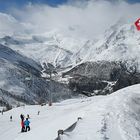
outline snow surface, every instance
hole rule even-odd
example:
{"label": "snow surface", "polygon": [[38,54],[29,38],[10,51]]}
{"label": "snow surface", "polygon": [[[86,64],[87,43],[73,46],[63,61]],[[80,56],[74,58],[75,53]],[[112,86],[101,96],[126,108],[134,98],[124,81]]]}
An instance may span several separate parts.
{"label": "snow surface", "polygon": [[[77,99],[72,99],[64,101],[60,103],[54,103],[52,107],[46,106],[25,106],[13,109],[11,111],[5,112],[2,116],[0,113],[0,139],[3,140],[54,140],[57,136],[57,131],[60,129],[64,129],[64,130],[74,123],[77,119],[77,117],[82,117],[82,120],[79,120],[75,128],[72,132],[67,132],[60,138],[63,140],[94,140],[92,139],[99,140],[139,140],[140,136],[139,131],[140,133],[140,84],[125,88],[107,96],[97,96],[89,98]],[[20,133],[20,117],[19,117],[21,113],[25,114],[30,114],[31,127],[31,131],[24,133]],[[11,123],[9,119],[12,114],[13,120]],[[40,111],[40,115],[36,115],[38,111]]]}

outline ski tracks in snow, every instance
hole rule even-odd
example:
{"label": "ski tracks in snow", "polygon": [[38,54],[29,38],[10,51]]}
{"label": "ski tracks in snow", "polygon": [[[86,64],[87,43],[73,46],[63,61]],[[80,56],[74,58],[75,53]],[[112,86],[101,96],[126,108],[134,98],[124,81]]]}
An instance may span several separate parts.
{"label": "ski tracks in snow", "polygon": [[[61,140],[140,140],[140,104],[139,100],[140,94],[139,95],[140,87],[138,87],[135,94],[132,89],[118,91],[119,93],[113,95],[93,97],[85,99],[68,100],[61,103],[53,104],[53,107],[43,106],[45,107],[33,106],[27,107],[24,109],[20,108],[14,109],[9,112],[5,113],[3,117],[1,117],[1,123],[4,128],[0,130],[2,140],[32,140],[30,139],[36,140],[40,139],[41,140],[47,139],[48,140],[54,140],[57,136],[57,131],[61,129],[64,130],[70,126],[76,121],[77,117],[82,117],[82,120],[78,121],[75,128],[71,132],[67,132],[67,133],[61,136]],[[23,112],[23,114],[27,114],[27,111],[31,116],[31,131],[26,133],[21,134],[17,134],[20,128],[18,122],[12,122],[13,129],[11,131],[11,128],[7,129],[10,122],[6,125],[5,122],[8,118],[9,121],[9,116],[13,113],[18,120],[19,118],[19,113]],[[41,112],[39,116],[36,114],[39,109]],[[133,94],[129,93],[130,90]],[[127,94],[122,95],[126,92]]]}

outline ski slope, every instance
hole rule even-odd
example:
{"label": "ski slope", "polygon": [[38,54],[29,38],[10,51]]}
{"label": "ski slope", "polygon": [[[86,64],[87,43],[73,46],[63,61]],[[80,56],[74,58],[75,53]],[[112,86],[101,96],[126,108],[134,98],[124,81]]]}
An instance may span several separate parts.
{"label": "ski slope", "polygon": [[[65,132],[64,135],[61,135],[61,140],[121,140],[140,140],[140,84],[125,88],[116,92],[111,95],[105,96],[97,96],[89,98],[73,99],[67,100],[60,103],[54,103],[52,107],[46,106],[28,106],[16,108],[4,113],[2,116],[0,113],[0,139],[3,140],[54,140],[57,136],[57,132],[60,128],[64,130],[73,124],[77,119],[77,117],[82,117],[82,120],[79,120],[75,128],[72,132]],[[22,113],[25,115],[29,114],[31,123],[31,131],[24,133],[20,133],[20,114]],[[13,120],[14,121],[10,122],[10,115],[13,115]],[[41,114],[37,115],[37,113],[39,110]]]}

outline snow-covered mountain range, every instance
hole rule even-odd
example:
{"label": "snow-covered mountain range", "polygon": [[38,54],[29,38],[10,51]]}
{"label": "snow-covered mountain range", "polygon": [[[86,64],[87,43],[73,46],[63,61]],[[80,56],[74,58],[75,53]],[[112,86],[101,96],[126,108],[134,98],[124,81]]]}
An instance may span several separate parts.
{"label": "snow-covered mountain range", "polygon": [[74,66],[78,63],[81,62],[94,61],[103,60],[107,61],[128,60],[135,60],[139,62],[140,60],[139,51],[140,53],[140,42],[139,44],[140,39],[140,35],[139,33],[134,26],[135,25],[125,24],[120,24],[118,23],[110,28],[101,36],[97,39],[96,40],[80,39],[75,39],[71,37],[67,37],[57,32],[49,32],[44,34],[38,35],[33,35],[21,37],[19,36],[6,36],[0,39],[0,43],[5,44],[13,49],[17,50],[26,56],[27,56],[41,63],[45,61],[50,62],[57,66],[59,65],[62,67],[66,67],[71,65]]}
{"label": "snow-covered mountain range", "polygon": [[[11,1],[5,0],[5,4],[0,2],[0,139],[3,140],[94,140],[140,140],[140,48],[140,32],[136,29],[135,24],[139,22],[140,3],[135,1],[129,0],[69,0],[65,3],[52,5],[50,6],[48,2],[39,0],[30,2],[26,0],[19,2],[17,0]],[[23,128],[31,128],[28,132]],[[23,113],[24,119],[21,116]],[[28,119],[30,122],[26,123]]]}
{"label": "snow-covered mountain range", "polygon": [[[49,34],[41,35],[34,35],[22,37],[12,36],[6,36],[0,39],[0,43],[6,45],[15,50],[18,51],[26,56],[31,58],[38,62],[42,63],[44,62],[48,62],[52,63],[56,66],[61,65],[61,67],[66,67],[70,65],[75,64],[75,60],[72,60],[73,57],[77,51],[79,51],[80,48],[85,45],[86,41],[87,40],[78,40],[68,37],[64,37],[61,35],[57,33],[47,33]],[[78,57],[74,58],[77,59],[77,58]]]}
{"label": "snow-covered mountain range", "polygon": [[134,25],[129,24],[119,25],[117,24],[113,26],[108,30],[105,33],[96,43],[95,45],[91,47],[89,52],[86,56],[84,60],[87,61],[87,60],[91,61],[104,60],[109,61],[128,60],[132,60],[132,59],[137,61],[140,62],[140,54],[139,56],[140,50],[140,36],[139,32],[136,29]]}
{"label": "snow-covered mountain range", "polygon": [[[72,68],[79,68],[83,71],[80,72],[78,69],[78,74],[83,73],[82,76],[86,76],[89,71],[90,75],[94,75],[95,69],[98,70],[102,69],[102,66],[105,67],[109,64],[109,66],[112,62],[121,61],[128,61],[131,63],[137,64],[139,70],[140,58],[140,34],[133,25],[121,23],[117,23],[117,24],[111,27],[102,35],[98,38],[92,40],[86,39],[77,39],[69,36],[65,36],[59,32],[54,31],[41,34],[18,34],[4,36],[0,38],[0,42],[2,51],[0,52],[1,60],[1,65],[6,66],[1,68],[1,72],[4,78],[1,77],[1,88],[11,93],[10,89],[15,89],[18,95],[24,92],[29,93],[23,88],[24,84],[20,83],[20,81],[14,82],[18,79],[11,78],[11,86],[13,87],[13,83],[15,82],[15,88],[12,88],[8,87],[8,91],[5,82],[7,81],[3,80],[8,78],[7,70],[5,67],[12,65],[13,69],[8,67],[10,75],[13,75],[13,70],[18,69],[16,64],[21,64],[17,66],[19,66],[26,69],[24,65],[29,66],[37,71],[38,75],[41,71],[41,66],[44,62],[48,62],[59,68],[64,68],[62,69],[66,71]],[[101,65],[97,63],[96,67],[101,66],[99,69],[94,68],[95,65],[90,63],[94,62],[98,62],[101,61]],[[110,74],[111,73],[107,73],[109,76],[106,80],[110,79]],[[84,69],[80,66],[82,63],[85,68]],[[61,81],[61,76],[59,80],[57,77],[57,81]],[[107,63],[107,65],[102,63],[102,61]],[[110,69],[112,73],[114,67]],[[26,75],[25,72],[21,75]],[[135,83],[131,81],[132,85]],[[130,83],[125,85],[131,85]],[[139,80],[138,78],[136,84]],[[33,97],[35,95],[30,95]],[[4,47],[4,45],[8,47]],[[91,71],[94,70],[94,72]],[[10,49],[10,54],[9,52]],[[96,74],[99,75],[101,74]],[[104,80],[106,79],[101,79]]]}

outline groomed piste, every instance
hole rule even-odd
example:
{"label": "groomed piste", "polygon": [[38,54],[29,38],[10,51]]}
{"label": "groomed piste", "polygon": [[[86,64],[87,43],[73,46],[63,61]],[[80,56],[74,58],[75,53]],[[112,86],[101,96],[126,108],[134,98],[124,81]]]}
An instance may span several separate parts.
{"label": "groomed piste", "polygon": [[[94,140],[92,139],[99,140],[139,140],[140,138],[139,132],[140,128],[140,84],[125,88],[116,92],[111,95],[105,96],[99,96],[88,98],[76,99],[72,99],[64,101],[60,103],[56,103],[49,107],[48,105],[44,106],[27,106],[23,107],[15,108],[10,111],[6,112],[2,115],[0,113],[0,136],[1,140],[56,140],[58,133],[57,135],[58,130],[65,130],[71,126],[77,119],[77,117],[81,117],[72,131],[66,131],[62,136],[60,133],[60,139],[63,140]],[[31,131],[24,133],[20,133],[20,114],[22,113],[25,115],[30,114]],[[10,121],[9,118],[12,114],[14,120]],[[38,115],[38,111],[41,113]]]}

